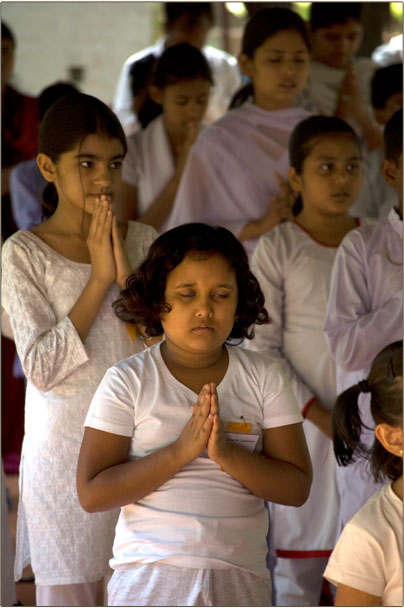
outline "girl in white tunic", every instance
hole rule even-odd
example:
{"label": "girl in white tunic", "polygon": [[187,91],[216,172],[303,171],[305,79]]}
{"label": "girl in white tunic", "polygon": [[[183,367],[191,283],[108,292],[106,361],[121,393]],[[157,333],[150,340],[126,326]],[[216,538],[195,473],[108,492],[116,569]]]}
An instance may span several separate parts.
{"label": "girl in white tunic", "polygon": [[78,492],[82,506],[90,512],[122,507],[114,542],[113,574],[109,587],[109,605],[133,605],[262,606],[270,603],[270,583],[266,565],[268,516],[264,500],[299,506],[307,499],[312,474],[296,402],[277,364],[267,357],[226,343],[231,338],[239,340],[253,336],[252,324],[269,322],[261,290],[249,268],[246,254],[240,242],[226,229],[191,223],[167,232],[154,242],[144,263],[129,279],[115,310],[123,320],[144,324],[149,335],[165,334],[165,342],[123,361],[108,370],[90,406],[78,466]]}
{"label": "girl in white tunic", "polygon": [[128,137],[128,153],[123,164],[122,181],[118,196],[118,216],[125,219],[138,219],[162,231],[164,227],[164,223],[171,210],[189,152],[198,135],[201,121],[207,106],[212,79],[209,65],[204,56],[198,49],[188,44],[179,44],[166,49],[157,62],[149,89],[152,100],[161,106],[162,114],[156,118],[144,129]]}
{"label": "girl in white tunic", "polygon": [[297,14],[287,8],[273,8],[260,10],[249,20],[244,33],[239,63],[242,71],[251,79],[251,83],[242,90],[235,101],[239,105],[218,121],[204,130],[191,150],[171,214],[167,223],[168,229],[189,221],[205,221],[225,226],[233,232],[244,244],[248,253],[252,253],[257,238],[283,219],[291,216],[290,206],[282,200],[277,200],[280,190],[277,173],[286,179],[288,167],[287,145],[290,134],[295,125],[308,115],[307,111],[295,106],[295,99],[305,85],[309,61],[309,47],[305,24]]}
{"label": "girl in white tunic", "polygon": [[[403,338],[403,310],[402,303],[403,281],[403,224],[402,220],[403,200],[403,113],[401,109],[389,119],[384,131],[385,149],[385,159],[382,166],[382,172],[385,179],[397,192],[397,205],[384,220],[353,230],[342,242],[337,253],[331,274],[330,291],[324,326],[326,339],[331,353],[337,364],[337,391],[341,392],[367,375],[373,358],[384,346]],[[369,474],[367,460],[358,458],[347,467],[337,467],[337,477],[341,498],[340,529],[377,489],[373,476]],[[366,444],[374,438],[366,427],[373,428],[367,395],[360,395],[359,406],[364,425],[361,441]]]}
{"label": "girl in white tunic", "polygon": [[296,201],[295,214],[300,207],[296,220],[282,223],[260,238],[254,254],[252,266],[262,286],[273,323],[257,328],[256,337],[247,347],[273,356],[280,364],[291,384],[304,418],[304,428],[313,465],[313,485],[309,499],[301,509],[293,509],[280,505],[270,505],[270,519],[271,523],[270,548],[277,558],[274,574],[276,605],[307,606],[319,604],[326,560],[333,548],[337,531],[339,502],[335,478],[335,465],[331,443],[330,412],[336,396],[335,367],[323,335],[324,316],[328,298],[330,275],[337,248],[344,235],[358,224],[348,213],[360,189],[361,173],[360,143],[349,125],[338,118],[315,116],[302,121],[293,131],[290,142],[290,185],[301,197]]}
{"label": "girl in white tunic", "polygon": [[83,510],[78,502],[75,484],[75,474],[83,424],[91,398],[106,369],[115,362],[143,348],[141,341],[116,318],[111,307],[131,270],[141,262],[156,234],[152,228],[135,223],[119,227],[110,208],[119,183],[126,142],[122,129],[115,115],[101,101],[86,95],[77,94],[64,97],[49,109],[41,125],[38,164],[42,174],[49,183],[46,200],[54,211],[48,220],[30,231],[19,231],[7,240],[3,247],[2,304],[9,316],[17,349],[27,381],[25,432],[20,473],[20,498],[18,514],[15,578],[20,579],[24,566],[31,564],[37,587],[37,605],[70,606],[95,605],[97,581],[107,573],[117,512],[90,515]]}
{"label": "girl in white tunic", "polygon": [[[389,482],[364,505],[346,525],[330,558],[324,576],[337,587],[335,606],[402,606],[403,592],[402,538],[403,534],[403,430],[402,426],[403,418],[403,369],[402,340],[389,345],[380,352],[373,362],[368,377],[345,391],[338,398],[333,413],[333,437],[336,456],[343,467],[359,455],[370,459],[375,479],[388,478]],[[375,422],[373,447],[369,449],[361,443],[361,433],[363,425],[358,405],[360,393],[370,393],[372,416]]]}

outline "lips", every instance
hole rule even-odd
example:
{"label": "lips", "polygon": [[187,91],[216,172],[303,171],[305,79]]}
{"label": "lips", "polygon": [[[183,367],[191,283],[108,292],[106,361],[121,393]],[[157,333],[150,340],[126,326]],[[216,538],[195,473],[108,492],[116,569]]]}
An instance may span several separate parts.
{"label": "lips", "polygon": [[213,329],[211,326],[197,326],[192,329],[193,332],[198,333],[208,333],[214,330]]}

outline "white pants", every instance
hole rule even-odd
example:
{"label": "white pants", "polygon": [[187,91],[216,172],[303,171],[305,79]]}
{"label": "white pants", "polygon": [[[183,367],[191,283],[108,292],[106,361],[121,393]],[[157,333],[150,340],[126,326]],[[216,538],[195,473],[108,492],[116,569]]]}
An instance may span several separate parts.
{"label": "white pants", "polygon": [[271,588],[270,577],[259,577],[237,568],[221,569],[201,569],[182,567],[166,564],[148,564],[121,566],[113,574],[108,587],[108,606],[115,606],[241,606],[271,606]]}
{"label": "white pants", "polygon": [[36,585],[36,606],[53,606],[57,607],[62,606],[68,607],[73,606],[77,607],[84,606],[92,607],[96,606],[97,588],[97,582],[85,583],[47,586],[41,585]]}
{"label": "white pants", "polygon": [[277,606],[319,606],[320,599],[323,582],[323,576],[329,557],[295,559],[278,557],[273,571],[274,603]]}

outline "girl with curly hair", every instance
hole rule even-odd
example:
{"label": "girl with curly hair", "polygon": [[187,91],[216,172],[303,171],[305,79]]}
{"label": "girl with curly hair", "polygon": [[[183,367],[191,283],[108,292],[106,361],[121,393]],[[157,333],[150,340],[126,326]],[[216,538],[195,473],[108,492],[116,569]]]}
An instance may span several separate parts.
{"label": "girl with curly hair", "polygon": [[250,270],[244,248],[227,229],[195,223],[181,226],[163,234],[151,245],[148,256],[135,273],[131,275],[114,308],[121,320],[143,326],[149,337],[164,333],[164,339],[140,355],[125,359],[108,370],[95,395],[87,417],[77,473],[78,494],[83,507],[90,512],[121,507],[111,563],[114,571],[109,587],[109,605],[236,606],[270,606],[270,580],[266,565],[268,517],[265,500],[300,506],[308,498],[311,482],[311,467],[296,401],[277,364],[267,357],[230,344],[253,338],[253,325],[270,322],[261,288]]}

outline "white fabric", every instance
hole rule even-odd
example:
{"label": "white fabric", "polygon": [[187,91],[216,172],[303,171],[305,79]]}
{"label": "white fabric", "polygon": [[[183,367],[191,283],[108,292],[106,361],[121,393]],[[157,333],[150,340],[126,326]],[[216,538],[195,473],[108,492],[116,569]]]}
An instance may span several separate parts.
{"label": "white fabric", "polygon": [[392,64],[399,63],[403,61],[403,34],[398,34],[390,39],[390,41],[375,48],[371,56],[372,60],[384,67]]}
{"label": "white fabric", "polygon": [[167,184],[175,172],[175,163],[168,138],[163,123],[163,117],[161,114],[149,124],[147,128],[131,135],[127,138],[128,152],[124,160],[122,174],[122,180],[137,189],[137,211],[139,215],[143,214]]}
{"label": "white fabric", "polygon": [[[234,566],[260,576],[268,576],[265,561],[267,552],[266,539],[268,516],[264,501],[251,493],[203,453],[151,494],[133,504],[122,507],[116,530],[113,559],[110,563],[114,569],[133,562],[148,563],[156,561],[194,568],[226,568]],[[132,437],[129,459],[140,458],[173,442],[180,434],[190,416],[190,406],[196,402],[197,395],[174,378],[163,361],[158,343],[146,351],[118,363],[107,372],[92,401],[85,424],[103,431]],[[258,434],[260,438],[255,450],[262,450],[261,430],[301,422],[302,419],[292,393],[276,364],[270,358],[235,347],[227,347],[229,355],[228,369],[218,388],[221,417],[226,428],[227,421],[241,421],[241,416],[252,425],[251,434]]]}
{"label": "white fabric", "polygon": [[[367,377],[373,358],[387,345],[402,338],[402,222],[394,208],[384,220],[355,229],[345,237],[338,250],[332,270],[330,292],[324,326],[326,339],[331,353],[337,363],[337,389],[338,393]],[[341,499],[341,526],[343,526],[375,491],[381,485],[374,482],[367,461],[362,458],[346,467],[338,467],[337,476]],[[372,429],[374,424],[370,411],[369,396],[360,394],[359,409],[363,423]],[[373,442],[373,431],[364,429],[360,439],[368,446]]]}
{"label": "white fabric", "polygon": [[316,558],[294,559],[282,558],[278,558],[276,564],[274,571],[275,598],[274,605],[279,606],[291,606],[295,607],[310,606],[320,606],[321,589],[324,581],[323,574],[328,558],[322,557]]}
{"label": "white fabric", "polygon": [[350,216],[368,218],[372,220],[384,219],[393,207],[397,205],[397,193],[386,181],[383,176],[381,170],[381,166],[385,157],[384,148],[377,148],[370,151],[364,151],[363,164],[363,177],[361,187],[357,198],[355,202],[349,210]]}
{"label": "white fabric", "polygon": [[391,483],[388,483],[362,507],[345,527],[331,556],[324,574],[325,578],[335,585],[342,584],[381,598],[381,606],[403,606],[403,565],[402,561],[403,509],[402,500],[394,493]]}
{"label": "white fabric", "polygon": [[[220,118],[226,112],[233,95],[241,86],[241,77],[236,59],[228,53],[210,46],[204,46],[202,50],[211,68],[214,84],[212,88],[206,113],[203,122],[210,123]],[[130,56],[123,65],[116,88],[112,109],[117,115],[127,135],[133,133],[137,128],[137,118],[134,112],[130,80],[130,69],[133,64],[149,54],[153,54],[157,57],[161,55],[164,50],[164,40],[160,39],[157,43]]]}
{"label": "white fabric", "polygon": [[[246,347],[271,356],[279,363],[295,394],[300,410],[315,396],[325,408],[331,410],[336,397],[335,364],[330,355],[323,334],[323,324],[328,295],[331,269],[337,248],[324,245],[315,240],[294,221],[282,223],[261,237],[255,250],[251,266],[259,281],[265,296],[266,306],[271,318],[271,324],[255,327],[255,337]],[[339,501],[335,477],[335,463],[331,441],[309,420],[305,419],[303,426],[313,466],[313,482],[309,498],[299,509],[275,504],[270,504],[271,537],[272,548],[278,552],[309,551],[327,551],[333,548],[337,531]]]}
{"label": "white fabric", "polygon": [[123,566],[115,572],[108,587],[108,606],[250,606],[270,606],[271,587],[270,578],[258,577],[237,568],[230,568],[223,570],[186,568],[161,563],[155,564]]}
{"label": "white fabric", "polygon": [[57,606],[64,607],[78,606],[76,607],[84,606],[88,607],[97,605],[97,582],[86,583],[63,585],[44,586],[40,585],[36,585],[36,606]]}
{"label": "white fabric", "polygon": [[[106,369],[119,360],[143,348],[141,340],[132,341],[124,325],[114,314],[111,308],[112,303],[119,295],[119,287],[115,284],[111,286],[87,337],[83,343],[67,315],[88,281],[92,265],[73,262],[59,254],[31,232],[18,231],[5,242],[2,252],[2,304],[9,315],[18,354],[28,381],[25,408],[25,431],[20,472],[20,499],[18,513],[15,576],[18,581],[24,567],[30,562],[38,585],[53,585],[88,582],[100,579],[108,569],[117,511],[89,514],[80,507],[76,492],[76,467],[83,431],[82,427],[91,398]],[[126,248],[133,267],[140,263],[157,234],[153,228],[130,221],[126,241]]]}
{"label": "white fabric", "polygon": [[[307,84],[301,96],[301,100],[304,106],[312,112],[329,116],[335,114],[338,99],[343,81],[346,74],[346,69],[332,67],[317,61],[312,61],[310,65],[309,75]],[[374,72],[379,66],[367,57],[360,57],[352,59],[360,84],[360,89],[366,103],[372,112],[370,103],[371,95],[371,90],[370,85]]]}
{"label": "white fabric", "polygon": [[[287,148],[290,135],[295,125],[308,116],[307,111],[301,108],[294,108],[276,111],[266,111],[247,101],[238,108],[232,110],[216,123],[205,128],[191,149],[172,210],[167,223],[167,228],[172,228],[186,222],[203,221],[224,226],[238,236],[246,223],[259,219],[268,211],[272,198],[279,193],[279,185],[274,172],[286,178],[289,165]],[[250,255],[256,244],[257,239],[242,242]]]}

